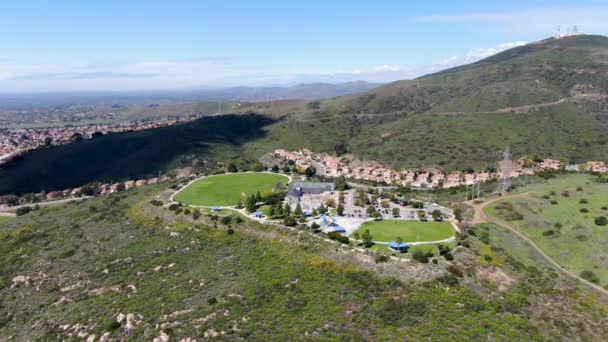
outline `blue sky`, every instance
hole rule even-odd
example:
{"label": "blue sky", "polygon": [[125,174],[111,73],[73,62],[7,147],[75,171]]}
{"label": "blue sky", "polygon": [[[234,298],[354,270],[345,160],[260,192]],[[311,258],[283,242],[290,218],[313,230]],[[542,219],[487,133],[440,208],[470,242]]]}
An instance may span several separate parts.
{"label": "blue sky", "polygon": [[23,0],[0,2],[0,92],[76,90],[125,90],[185,88],[197,86],[270,85],[318,81],[337,82],[361,79],[382,82],[414,77],[437,70],[474,61],[512,46],[545,38],[555,33],[558,25],[565,27],[576,24],[583,33],[608,34],[608,3],[604,1],[427,1],[238,1],[234,0],[164,1],[74,1],[62,0],[32,1]]}

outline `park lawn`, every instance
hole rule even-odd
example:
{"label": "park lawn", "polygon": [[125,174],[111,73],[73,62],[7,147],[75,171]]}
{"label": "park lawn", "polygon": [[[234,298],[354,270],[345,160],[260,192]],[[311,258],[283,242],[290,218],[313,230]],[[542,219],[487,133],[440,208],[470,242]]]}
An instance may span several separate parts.
{"label": "park lawn", "polygon": [[[608,210],[600,209],[608,205],[608,185],[592,182],[591,177],[584,175],[566,176],[551,180],[542,185],[537,185],[530,187],[529,193],[520,197],[511,198],[502,202],[509,202],[513,207],[512,212],[521,214],[524,219],[506,221],[512,226],[529,238],[554,260],[571,271],[578,274],[585,270],[593,271],[598,277],[602,286],[608,285],[608,252],[604,249],[608,242],[608,226],[601,227],[594,224],[594,219],[599,216],[608,216]],[[509,215],[509,210],[499,209],[502,201],[486,208],[486,214],[505,220]],[[518,190],[521,192],[527,192],[526,186]],[[588,209],[587,213],[579,211],[584,208]],[[580,203],[584,199],[589,203]],[[562,194],[567,191],[568,197]],[[557,204],[550,203],[557,200]],[[582,190],[576,190],[582,186]]]}
{"label": "park lawn", "polygon": [[408,220],[382,220],[380,221],[372,221],[364,223],[357,231],[360,235],[369,228],[373,241],[387,242],[394,241],[397,237],[401,237],[404,242],[429,241],[443,240],[454,236],[455,231],[449,222],[427,222]]}
{"label": "park lawn", "polygon": [[175,195],[174,199],[179,202],[191,205],[208,206],[234,206],[239,199],[243,198],[243,193],[247,196],[254,194],[258,191],[261,193],[272,191],[277,184],[288,184],[289,178],[283,175],[270,173],[238,173],[236,174],[214,175],[197,180],[185,188]]}
{"label": "park lawn", "polygon": [[2,223],[10,220],[14,218],[10,216],[0,216],[0,223]]}

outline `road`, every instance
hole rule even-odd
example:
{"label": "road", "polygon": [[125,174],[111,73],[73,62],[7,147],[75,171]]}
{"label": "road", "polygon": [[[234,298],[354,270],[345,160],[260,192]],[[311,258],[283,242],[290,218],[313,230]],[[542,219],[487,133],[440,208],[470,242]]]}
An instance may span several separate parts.
{"label": "road", "polygon": [[525,241],[554,267],[574,279],[608,296],[608,290],[607,290],[600,286],[590,282],[582,278],[576,274],[566,269],[566,268],[555,261],[530,239],[520,232],[517,229],[507,222],[498,218],[493,216],[489,216],[484,213],[484,208],[490,204],[510,198],[523,197],[527,196],[530,192],[515,194],[495,198],[479,204],[475,204],[472,200],[466,203],[471,205],[475,211],[472,223],[477,224],[487,222],[493,222],[507,229]]}
{"label": "road", "polygon": [[64,199],[51,201],[37,202],[39,203],[24,204],[10,207],[6,207],[0,208],[0,212],[11,212],[23,207],[27,206],[32,207],[36,205],[41,206],[45,206],[52,205],[70,203],[68,202],[82,201],[91,198],[91,196],[82,196],[84,197],[70,198]]}

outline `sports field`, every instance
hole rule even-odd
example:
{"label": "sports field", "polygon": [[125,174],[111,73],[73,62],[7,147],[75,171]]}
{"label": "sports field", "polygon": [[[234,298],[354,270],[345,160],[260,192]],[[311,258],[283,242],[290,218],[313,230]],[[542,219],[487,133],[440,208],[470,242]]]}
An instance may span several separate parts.
{"label": "sports field", "polygon": [[383,220],[381,221],[372,221],[364,223],[357,231],[360,235],[368,228],[372,236],[372,240],[378,242],[386,242],[395,241],[398,236],[405,242],[415,242],[434,241],[447,239],[453,236],[455,232],[452,226],[449,222],[427,222],[408,220]]}
{"label": "sports field", "polygon": [[247,196],[254,194],[258,191],[262,193],[273,190],[277,184],[288,184],[289,178],[283,175],[270,173],[238,173],[236,174],[214,175],[197,180],[185,188],[175,195],[174,199],[179,202],[191,205],[210,206],[234,206],[241,197],[244,201],[243,193]]}
{"label": "sports field", "polygon": [[602,286],[608,284],[608,254],[605,249],[608,244],[608,226],[595,225],[594,219],[600,216],[608,216],[608,184],[593,183],[593,177],[582,174],[576,175],[560,176],[544,183],[518,188],[520,195],[486,207],[485,211],[491,221],[494,217],[519,231],[529,238],[554,260],[576,274],[586,271],[593,271]]}

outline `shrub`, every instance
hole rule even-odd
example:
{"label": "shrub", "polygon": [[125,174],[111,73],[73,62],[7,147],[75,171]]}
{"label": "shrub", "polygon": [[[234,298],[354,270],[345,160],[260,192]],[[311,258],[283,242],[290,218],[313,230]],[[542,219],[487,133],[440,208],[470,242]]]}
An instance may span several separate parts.
{"label": "shrub", "polygon": [[192,218],[196,220],[196,219],[200,218],[201,214],[200,210],[198,209],[194,209],[192,213]]}
{"label": "shrub", "polygon": [[286,218],[285,216],[283,223],[285,226],[292,227],[297,225],[297,220],[292,216],[287,216]]}
{"label": "shrub", "polygon": [[581,272],[581,278],[593,283],[599,283],[599,278],[593,271],[585,270]]}
{"label": "shrub", "polygon": [[563,191],[561,195],[564,197],[569,197],[570,195],[568,191]]}
{"label": "shrub", "polygon": [[578,191],[583,191],[583,187],[580,187],[580,186],[575,189]]}
{"label": "shrub", "polygon": [[493,259],[493,257],[489,255],[485,254],[483,257],[486,262],[491,262]]}
{"label": "shrub", "polygon": [[600,217],[596,217],[594,221],[596,225],[601,226],[606,226],[608,223],[608,218],[607,218],[604,216],[598,216]]}
{"label": "shrub", "polygon": [[207,301],[207,302],[209,305],[213,305],[217,303],[219,301],[214,297],[210,298]]}
{"label": "shrub", "polygon": [[588,204],[588,200],[586,199],[580,199],[579,203],[582,204]]}
{"label": "shrub", "polygon": [[16,213],[16,216],[22,216],[27,214],[31,212],[32,210],[33,209],[29,206],[25,206],[17,209],[15,213]]}
{"label": "shrub", "polygon": [[75,254],[75,250],[74,249],[70,249],[60,253],[57,257],[60,259],[65,259],[70,257],[74,255]]}
{"label": "shrub", "polygon": [[104,330],[110,332],[115,330],[119,328],[121,325],[118,321],[111,319],[106,319],[102,321],[102,324],[101,324]]}
{"label": "shrub", "polygon": [[227,229],[227,234],[229,235],[233,235],[234,233],[234,229],[230,228]]}
{"label": "shrub", "polygon": [[328,236],[331,240],[335,240],[340,242],[344,244],[349,244],[349,242],[350,242],[348,237],[344,236],[337,232],[330,232],[329,234],[328,232]]}
{"label": "shrub", "polygon": [[174,203],[172,204],[168,207],[168,209],[173,211],[179,208],[180,206],[180,204]]}
{"label": "shrub", "polygon": [[232,217],[228,216],[225,216],[221,218],[220,221],[221,224],[226,225],[230,224],[232,221]]}
{"label": "shrub", "polygon": [[557,205],[558,203],[558,201],[556,200],[551,200],[550,204],[551,203],[553,205]]}
{"label": "shrub", "polygon": [[379,255],[376,255],[375,260],[376,263],[383,263],[388,262],[389,258],[389,257],[383,254]]}
{"label": "shrub", "polygon": [[578,210],[582,213],[587,213],[590,211],[586,208],[582,208]]}
{"label": "shrub", "polygon": [[425,252],[425,251],[419,248],[418,248],[416,249],[415,249],[412,255],[412,258],[417,261],[423,263],[428,263],[429,259],[433,256],[433,253],[429,251],[430,252]]}
{"label": "shrub", "polygon": [[608,206],[602,206],[601,209],[605,211],[608,211]]}

